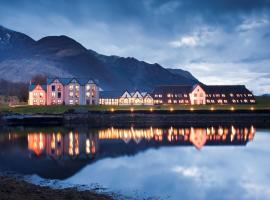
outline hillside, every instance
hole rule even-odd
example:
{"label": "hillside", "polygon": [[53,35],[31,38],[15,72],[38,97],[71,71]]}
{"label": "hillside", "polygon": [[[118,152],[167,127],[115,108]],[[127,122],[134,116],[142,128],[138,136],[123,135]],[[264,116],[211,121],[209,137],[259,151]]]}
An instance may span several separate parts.
{"label": "hillside", "polygon": [[150,64],[131,57],[107,56],[99,54],[92,50],[86,48],[71,38],[64,36],[48,36],[36,41],[25,34],[10,30],[0,26],[0,79],[10,80],[14,82],[28,82],[31,77],[37,74],[44,74],[48,76],[71,77],[71,76],[84,77],[90,77],[98,81],[103,90],[119,90],[128,89],[151,90],[155,85],[166,84],[191,84],[199,82],[190,73],[182,70],[167,69],[157,64]]}

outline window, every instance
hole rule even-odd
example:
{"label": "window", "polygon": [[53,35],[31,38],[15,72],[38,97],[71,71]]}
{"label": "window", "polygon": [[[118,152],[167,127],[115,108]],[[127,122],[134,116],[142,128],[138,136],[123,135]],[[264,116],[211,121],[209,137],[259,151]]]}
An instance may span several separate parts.
{"label": "window", "polygon": [[53,98],[57,95],[56,94],[55,92],[52,92],[52,96]]}
{"label": "window", "polygon": [[225,97],[225,94],[222,94],[222,97]]}
{"label": "window", "polygon": [[40,97],[42,98],[43,97],[43,93],[40,93]]}
{"label": "window", "polygon": [[61,91],[61,86],[59,84],[57,87],[57,91]]}
{"label": "window", "polygon": [[197,93],[194,93],[194,97],[197,97]]}
{"label": "window", "polygon": [[168,102],[169,103],[173,102],[169,99]]}
{"label": "window", "polygon": [[176,104],[177,102],[177,100],[175,100],[172,102]]}
{"label": "window", "polygon": [[86,88],[86,90],[90,90],[90,85],[87,85]]}
{"label": "window", "polygon": [[59,105],[60,104],[63,102],[60,100],[57,101]]}
{"label": "window", "polygon": [[163,95],[159,94],[159,98],[162,98],[162,96]]}
{"label": "window", "polygon": [[69,88],[71,90],[73,90],[74,86],[73,88],[73,85],[70,85]]}
{"label": "window", "polygon": [[73,97],[74,93],[72,92],[70,92],[69,95],[71,97]]}
{"label": "window", "polygon": [[52,91],[55,91],[55,85],[52,85],[51,87]]}
{"label": "window", "polygon": [[75,88],[76,88],[76,91],[79,91],[79,86],[77,84]]}
{"label": "window", "polygon": [[184,97],[187,97],[187,94],[184,94]]}
{"label": "window", "polygon": [[86,96],[89,97],[90,97],[90,92],[86,92]]}
{"label": "window", "polygon": [[155,93],[154,97],[158,97],[157,93],[156,95]]}
{"label": "window", "polygon": [[61,98],[61,92],[58,92],[57,94],[57,98]]}
{"label": "window", "polygon": [[230,96],[233,97],[234,97],[234,94],[230,93]]}
{"label": "window", "polygon": [[172,96],[169,94],[167,94],[168,99],[170,97]]}

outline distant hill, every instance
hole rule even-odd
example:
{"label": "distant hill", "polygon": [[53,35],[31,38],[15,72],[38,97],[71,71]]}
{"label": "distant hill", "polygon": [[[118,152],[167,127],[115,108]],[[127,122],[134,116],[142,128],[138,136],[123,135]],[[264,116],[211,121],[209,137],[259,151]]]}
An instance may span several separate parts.
{"label": "distant hill", "polygon": [[132,90],[136,89],[143,90],[151,90],[155,85],[166,84],[191,84],[198,83],[198,80],[192,76],[189,72],[179,69],[167,69],[157,64],[150,64],[131,57],[107,56],[99,54],[93,50],[89,50],[71,38],[64,36],[48,36],[36,41],[25,34],[10,30],[4,27],[0,26],[0,79],[10,80],[16,82],[28,82],[35,74],[43,74],[49,76],[72,77],[70,76],[89,77],[98,80],[100,85],[103,90],[120,90],[127,89]]}

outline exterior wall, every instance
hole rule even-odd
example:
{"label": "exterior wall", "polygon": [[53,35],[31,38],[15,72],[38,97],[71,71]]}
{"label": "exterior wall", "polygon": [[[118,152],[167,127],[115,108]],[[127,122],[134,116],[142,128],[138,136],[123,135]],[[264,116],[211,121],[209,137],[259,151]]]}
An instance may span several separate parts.
{"label": "exterior wall", "polygon": [[131,95],[126,91],[119,99],[119,105],[131,105]]}
{"label": "exterior wall", "polygon": [[152,94],[153,100],[155,105],[170,104],[184,104],[182,105],[190,104],[190,98],[188,93],[175,93],[166,92],[162,93],[156,93]]}
{"label": "exterior wall", "polygon": [[[56,78],[56,80],[52,82],[53,83],[47,85],[47,105],[53,105],[58,104],[58,105],[66,103],[64,101],[64,96],[65,92],[64,91],[64,87],[62,83],[60,83]],[[53,92],[53,88],[54,86],[54,90]],[[61,96],[58,96],[59,95]]]}
{"label": "exterior wall", "polygon": [[118,106],[119,104],[119,99],[117,98],[100,98],[99,100],[99,104],[102,105],[114,105]]}
{"label": "exterior wall", "polygon": [[238,93],[232,92],[230,93],[208,93],[206,96],[206,103],[209,104],[250,104],[257,103],[253,94],[249,92],[245,93]]}
{"label": "exterior wall", "polygon": [[39,85],[37,85],[34,90],[29,92],[29,97],[28,104],[31,105],[46,105],[46,91]]}
{"label": "exterior wall", "polygon": [[76,82],[72,82],[64,86],[64,90],[65,98],[64,96],[65,101],[65,105],[77,105],[81,103],[82,102],[80,102],[82,98],[81,95],[81,86]]}
{"label": "exterior wall", "polygon": [[144,97],[143,102],[143,104],[146,105],[154,105],[154,99],[148,94]]}
{"label": "exterior wall", "polygon": [[196,86],[193,90],[189,95],[190,97],[190,101],[191,105],[197,105],[206,104],[206,95],[205,91],[200,87],[202,86],[197,85]]}
{"label": "exterior wall", "polygon": [[90,83],[89,83],[84,86],[83,86],[82,90],[84,91],[85,100],[83,105],[98,105],[99,103],[99,90],[96,84]]}

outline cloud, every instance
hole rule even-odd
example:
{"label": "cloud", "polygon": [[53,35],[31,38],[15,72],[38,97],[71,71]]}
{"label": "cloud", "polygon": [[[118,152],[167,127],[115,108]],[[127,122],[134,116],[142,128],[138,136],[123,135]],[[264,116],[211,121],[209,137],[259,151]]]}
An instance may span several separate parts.
{"label": "cloud", "polygon": [[233,1],[223,0],[218,1],[214,0],[191,0],[187,1],[179,0],[121,0],[114,2],[103,0],[88,1],[84,0],[75,2],[63,0],[56,1],[48,0],[43,0],[31,2],[26,0],[10,1],[0,2],[0,13],[1,25],[25,33],[37,40],[48,35],[66,35],[72,37],[86,47],[107,55],[131,56],[152,63],[159,63],[165,67],[182,68],[190,71],[201,81],[211,84],[234,84],[243,83],[258,94],[269,91],[268,81],[263,77],[270,72],[269,64],[270,54],[269,46],[270,40],[269,34],[270,26],[270,1],[260,0],[255,1],[249,0],[237,0]]}
{"label": "cloud", "polygon": [[185,36],[181,38],[179,39],[181,40],[178,40],[170,42],[170,44],[171,46],[176,48],[181,47],[185,47],[189,46],[192,47],[198,45],[199,39],[195,36]]}
{"label": "cloud", "polygon": [[260,28],[265,26],[269,24],[269,21],[266,19],[247,19],[243,21],[237,28],[238,31],[249,31],[251,30]]}

